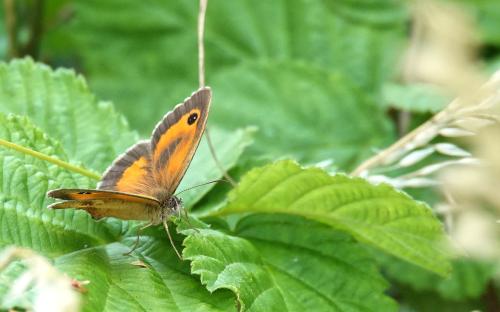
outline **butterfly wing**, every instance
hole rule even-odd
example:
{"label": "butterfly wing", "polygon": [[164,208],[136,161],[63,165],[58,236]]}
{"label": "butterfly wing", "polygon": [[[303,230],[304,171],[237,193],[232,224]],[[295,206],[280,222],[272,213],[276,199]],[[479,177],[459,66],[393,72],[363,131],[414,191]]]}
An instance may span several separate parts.
{"label": "butterfly wing", "polygon": [[200,89],[194,93],[182,103],[178,105],[161,120],[156,127],[153,132],[151,140],[151,167],[155,183],[169,194],[173,194],[185,173],[193,157],[205,128],[211,101],[211,90],[206,87]]}
{"label": "butterfly wing", "polygon": [[57,209],[75,208],[85,210],[92,215],[93,218],[98,219],[104,217],[115,217],[124,220],[156,220],[159,209],[159,203],[155,198],[133,194],[113,191],[94,190],[82,189],[57,189],[47,192],[48,197],[66,200],[65,201],[52,204],[48,208]]}
{"label": "butterfly wing", "polygon": [[48,192],[47,196],[54,198],[65,200],[83,200],[104,199],[111,198],[127,200],[133,202],[135,202],[153,205],[158,204],[158,202],[155,198],[147,196],[135,194],[121,192],[115,191],[99,190],[87,189],[56,189]]}
{"label": "butterfly wing", "polygon": [[144,195],[151,196],[153,195],[152,191],[154,187],[154,180],[152,179],[151,168],[150,145],[150,141],[141,141],[130,148],[123,154],[117,158],[105,172],[98,186],[98,189],[103,190],[109,190]]}

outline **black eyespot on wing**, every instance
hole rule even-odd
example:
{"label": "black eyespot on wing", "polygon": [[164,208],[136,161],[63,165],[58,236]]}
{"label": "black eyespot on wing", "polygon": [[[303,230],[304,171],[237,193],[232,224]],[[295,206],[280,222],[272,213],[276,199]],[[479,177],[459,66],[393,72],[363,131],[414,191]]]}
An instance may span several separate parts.
{"label": "black eyespot on wing", "polygon": [[198,118],[198,114],[196,113],[192,113],[188,118],[189,119],[187,121],[189,125],[192,125]]}
{"label": "black eyespot on wing", "polygon": [[93,194],[90,192],[82,191],[84,192],[78,192],[78,194],[83,195]]}

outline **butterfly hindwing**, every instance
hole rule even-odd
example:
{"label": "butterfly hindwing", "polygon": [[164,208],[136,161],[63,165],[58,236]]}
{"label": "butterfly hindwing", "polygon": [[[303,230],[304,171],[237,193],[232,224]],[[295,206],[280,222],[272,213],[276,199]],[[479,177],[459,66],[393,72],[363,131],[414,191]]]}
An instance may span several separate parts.
{"label": "butterfly hindwing", "polygon": [[152,216],[159,204],[157,200],[153,198],[138,195],[112,191],[80,189],[58,189],[47,192],[49,197],[66,200],[65,201],[52,204],[48,208],[57,209],[73,208],[86,210],[94,218],[98,219],[104,217],[114,217],[126,220],[150,220]]}
{"label": "butterfly hindwing", "polygon": [[152,178],[151,170],[150,141],[141,141],[130,148],[123,154],[116,159],[104,174],[98,186],[98,189],[103,190],[110,190],[145,195],[153,195],[152,190],[154,186],[154,182]]}
{"label": "butterfly hindwing", "polygon": [[126,193],[122,192],[114,191],[101,190],[85,189],[56,189],[48,192],[47,196],[54,198],[65,200],[84,200],[103,199],[110,198],[128,200],[128,201],[154,205],[159,203],[155,198],[142,195]]}
{"label": "butterfly hindwing", "polygon": [[64,209],[68,208],[81,209],[86,211],[95,219],[99,219],[105,217],[113,217],[125,220],[155,220],[159,218],[153,215],[158,211],[157,206],[146,205],[141,203],[133,202],[121,199],[108,198],[106,199],[78,200],[70,200],[56,203],[49,206],[47,208],[56,209]]}
{"label": "butterfly hindwing", "polygon": [[188,167],[197,148],[206,125],[211,99],[211,90],[208,88],[202,88],[196,92],[182,103],[178,105],[160,121],[153,132],[151,140],[151,168],[155,182],[160,188],[165,189],[167,193],[172,194],[178,186]]}

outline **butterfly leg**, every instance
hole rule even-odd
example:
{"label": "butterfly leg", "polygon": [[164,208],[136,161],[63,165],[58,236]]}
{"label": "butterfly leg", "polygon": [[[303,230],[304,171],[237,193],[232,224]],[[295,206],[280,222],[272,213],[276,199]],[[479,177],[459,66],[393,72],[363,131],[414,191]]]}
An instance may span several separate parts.
{"label": "butterfly leg", "polygon": [[169,230],[168,223],[167,219],[164,219],[163,222],[164,227],[166,231],[171,244],[175,252],[181,261],[183,259],[179,252],[175,246],[175,245],[172,238]]}
{"label": "butterfly leg", "polygon": [[133,247],[129,252],[123,254],[126,256],[130,255],[132,252],[136,250],[139,244],[140,235],[142,231],[148,227],[154,225],[152,224],[154,223],[150,222],[145,225],[139,228],[137,232],[137,235],[136,240]]}

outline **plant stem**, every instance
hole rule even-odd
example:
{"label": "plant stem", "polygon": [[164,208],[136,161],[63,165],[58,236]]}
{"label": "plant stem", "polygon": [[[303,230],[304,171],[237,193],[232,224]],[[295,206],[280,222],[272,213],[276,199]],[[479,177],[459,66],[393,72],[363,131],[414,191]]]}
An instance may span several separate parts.
{"label": "plant stem", "polygon": [[[208,3],[208,0],[200,0],[199,6],[198,23],[198,55],[199,87],[201,88],[205,86],[205,55],[204,44],[205,22],[206,11]],[[215,150],[213,146],[208,127],[205,130],[205,134],[209,148],[211,154],[217,166],[223,175],[226,179],[233,187],[236,183],[223,167],[216,155]]]}
{"label": "plant stem", "polygon": [[388,159],[392,159],[394,155],[396,155],[402,151],[404,151],[405,146],[411,143],[421,134],[431,129],[442,122],[443,119],[447,117],[449,112],[447,108],[434,116],[429,120],[415,129],[399,140],[394,143],[390,146],[374,156],[365,161],[360,165],[350,174],[354,176],[358,176],[364,172],[376,166],[384,163]]}
{"label": "plant stem", "polygon": [[199,75],[199,86],[200,88],[205,86],[205,58],[204,41],[205,23],[205,19],[208,0],[200,0],[199,6],[198,23],[198,61],[199,69],[198,67]]}
{"label": "plant stem", "polygon": [[61,160],[47,155],[30,149],[16,144],[2,139],[0,139],[0,145],[17,151],[21,153],[26,154],[31,156],[54,164],[65,169],[85,176],[95,180],[100,180],[100,175],[90,171]]}

